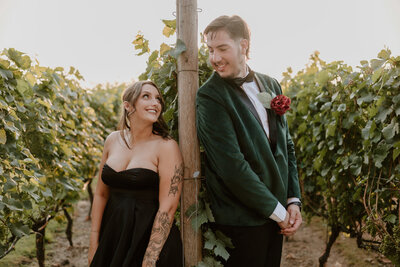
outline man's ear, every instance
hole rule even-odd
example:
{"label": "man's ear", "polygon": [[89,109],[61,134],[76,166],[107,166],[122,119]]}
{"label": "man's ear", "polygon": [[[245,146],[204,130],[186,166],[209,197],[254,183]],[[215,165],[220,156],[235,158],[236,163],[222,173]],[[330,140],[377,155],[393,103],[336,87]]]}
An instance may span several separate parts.
{"label": "man's ear", "polygon": [[249,41],[247,39],[243,39],[240,41],[240,45],[242,50],[242,54],[245,55],[247,54],[247,51],[249,47]]}

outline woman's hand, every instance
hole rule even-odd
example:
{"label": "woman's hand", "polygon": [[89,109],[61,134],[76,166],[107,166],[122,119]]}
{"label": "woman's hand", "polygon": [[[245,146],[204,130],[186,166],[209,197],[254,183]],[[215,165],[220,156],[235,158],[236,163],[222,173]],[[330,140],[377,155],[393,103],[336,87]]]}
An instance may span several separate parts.
{"label": "woman's hand", "polygon": [[88,255],[88,264],[90,265],[92,261],[98,246],[99,232],[92,231],[90,234],[90,241]]}

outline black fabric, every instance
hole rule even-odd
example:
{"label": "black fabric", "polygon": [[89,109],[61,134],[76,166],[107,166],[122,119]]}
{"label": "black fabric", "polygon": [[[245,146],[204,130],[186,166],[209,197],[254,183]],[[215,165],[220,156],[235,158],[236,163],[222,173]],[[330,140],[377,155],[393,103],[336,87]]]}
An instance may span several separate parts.
{"label": "black fabric", "polygon": [[262,123],[258,113],[251,101],[247,95],[244,91],[244,90],[237,86],[233,88],[237,89],[235,91],[241,100],[247,107],[257,120],[260,124],[262,127]]}
{"label": "black fabric", "polygon": [[276,115],[274,111],[266,108],[268,118],[269,130],[269,139],[271,147],[272,152],[275,154],[277,143],[277,134]]}
{"label": "black fabric", "polygon": [[239,78],[241,77],[231,78],[226,78],[224,79],[228,81],[228,83],[234,84],[239,87],[240,87],[246,82],[252,82],[254,79],[254,73],[249,67],[249,72],[245,77]]}
{"label": "black fabric", "polygon": [[[117,172],[105,163],[102,173],[102,179],[104,183],[110,187],[110,195],[104,211],[101,226],[99,240],[99,244],[90,267],[140,267],[149,241],[153,223],[159,206],[158,199],[159,175],[152,170],[143,168],[134,168]],[[161,267],[182,266],[182,245],[179,231],[174,223],[169,235],[160,254],[157,266]]]}
{"label": "black fabric", "polygon": [[251,267],[280,267],[282,250],[283,236],[279,233],[280,229],[278,225],[272,221],[260,226],[230,226],[215,224],[211,226],[214,230],[219,230],[227,236],[231,238],[232,242],[235,247],[234,249],[227,249],[230,254],[228,261],[223,263],[225,267],[242,267],[246,266]]}

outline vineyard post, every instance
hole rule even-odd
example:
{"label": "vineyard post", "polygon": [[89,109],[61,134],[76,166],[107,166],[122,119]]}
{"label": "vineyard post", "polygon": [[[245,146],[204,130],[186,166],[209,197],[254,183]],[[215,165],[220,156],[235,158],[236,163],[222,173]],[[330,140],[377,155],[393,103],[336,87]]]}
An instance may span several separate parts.
{"label": "vineyard post", "polygon": [[199,175],[194,174],[200,171],[200,153],[196,130],[195,119],[195,99],[198,86],[198,38],[197,0],[177,0],[177,38],[183,41],[186,46],[186,51],[181,54],[178,59],[178,72],[179,138],[179,142],[183,157],[185,166],[183,187],[181,201],[181,215],[182,235],[184,250],[184,258],[185,266],[195,266],[201,259],[201,253],[202,249],[201,242],[201,231],[194,231],[189,220],[185,215],[185,211],[197,201],[200,185]]}

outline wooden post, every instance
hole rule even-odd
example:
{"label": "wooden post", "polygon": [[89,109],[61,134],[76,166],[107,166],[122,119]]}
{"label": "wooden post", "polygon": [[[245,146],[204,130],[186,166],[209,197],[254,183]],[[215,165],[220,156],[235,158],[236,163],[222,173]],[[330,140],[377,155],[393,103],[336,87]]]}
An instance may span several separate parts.
{"label": "wooden post", "polygon": [[182,235],[184,250],[184,257],[185,267],[191,267],[196,265],[201,259],[202,244],[201,243],[201,231],[195,232],[192,227],[190,221],[185,215],[186,210],[197,201],[200,187],[200,181],[194,178],[196,172],[200,173],[200,154],[195,122],[195,99],[198,86],[198,30],[197,7],[197,0],[177,0],[177,38],[181,39],[186,45],[186,51],[181,54],[178,59],[178,77],[179,133],[179,140],[180,148],[182,152],[185,166],[183,187],[181,201],[181,215]]}

